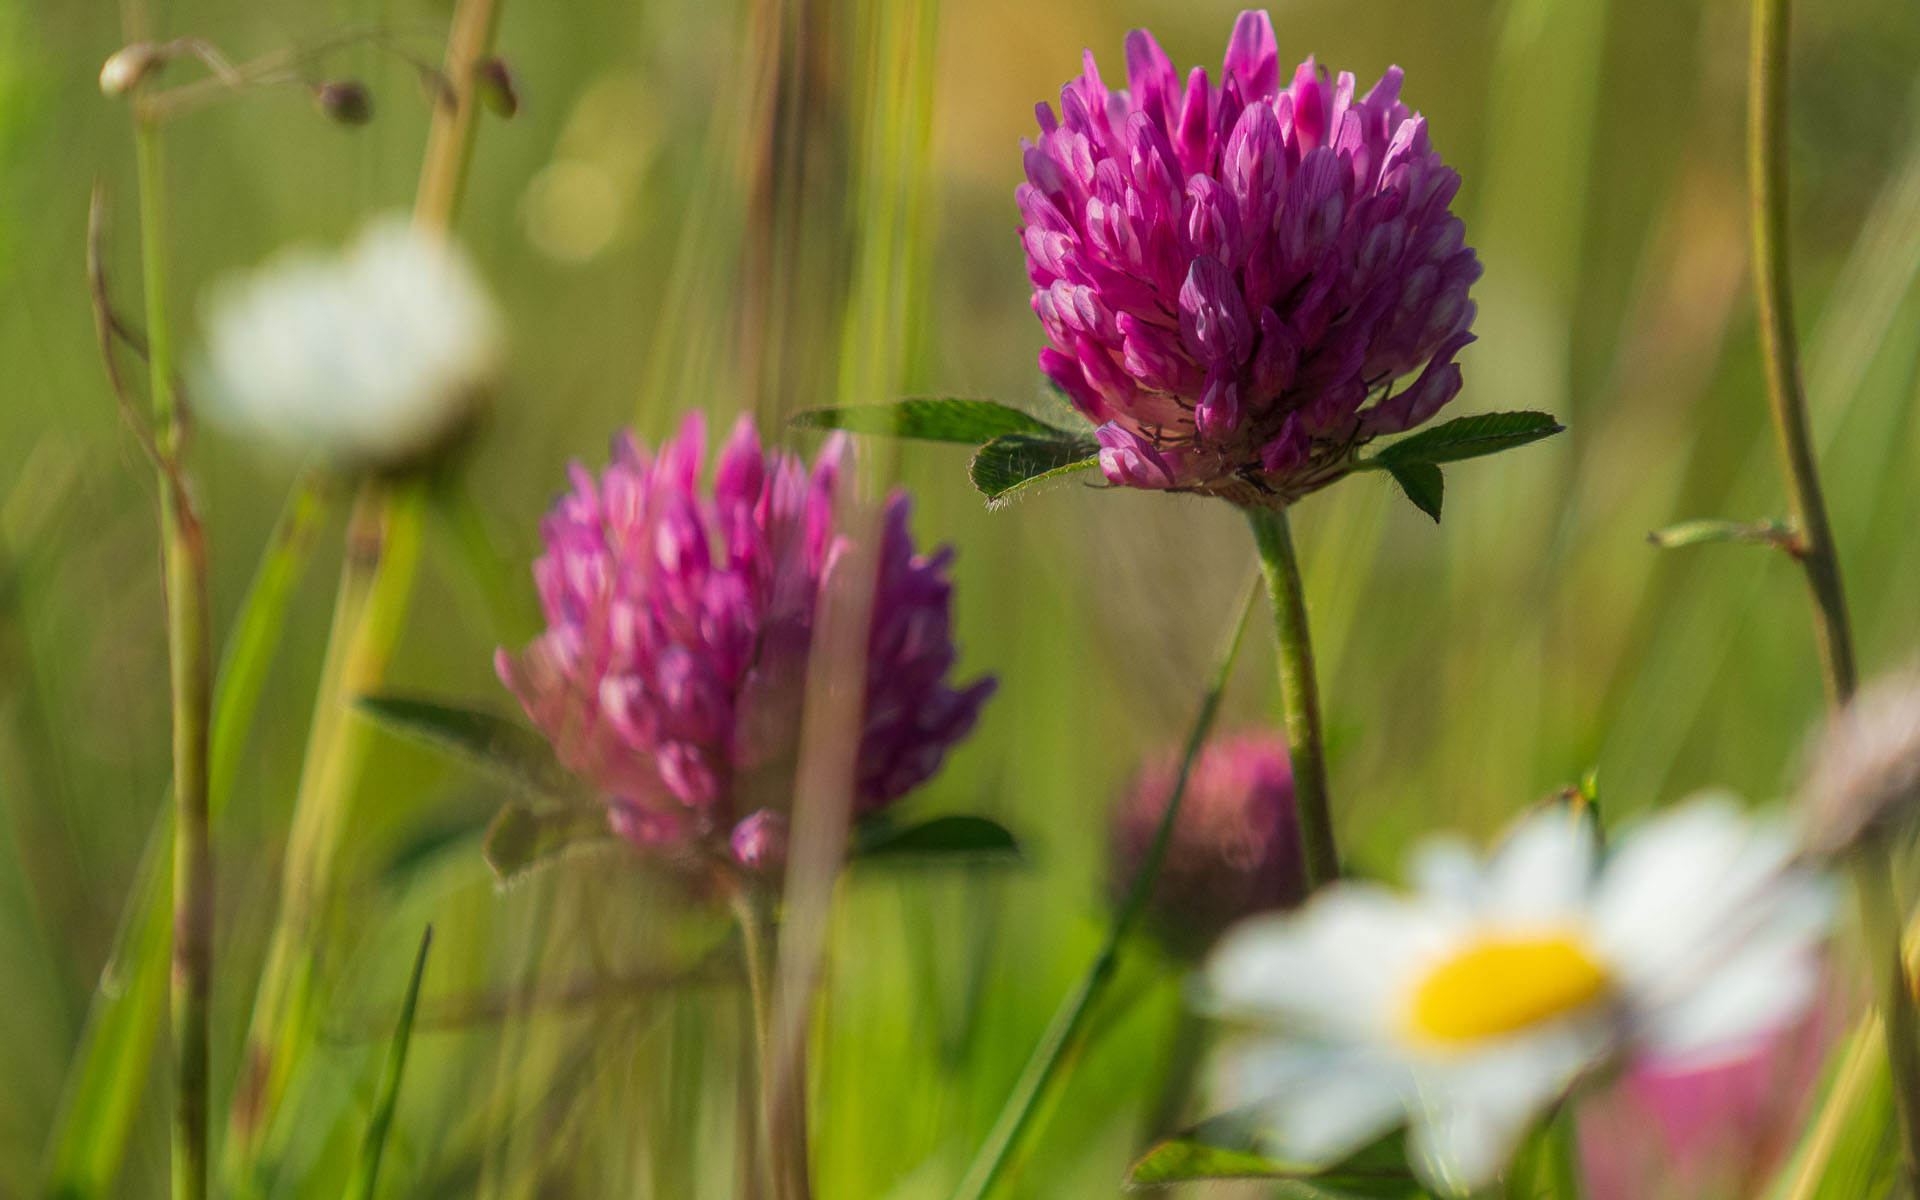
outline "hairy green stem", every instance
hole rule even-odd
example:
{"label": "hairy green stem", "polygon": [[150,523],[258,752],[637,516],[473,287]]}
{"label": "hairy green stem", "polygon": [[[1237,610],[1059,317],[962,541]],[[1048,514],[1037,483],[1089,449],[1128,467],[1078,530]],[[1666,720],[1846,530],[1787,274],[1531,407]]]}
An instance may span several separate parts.
{"label": "hairy green stem", "polygon": [[206,550],[203,532],[182,475],[180,459],[185,421],[176,389],[172,336],[167,306],[163,161],[158,130],[144,112],[136,112],[135,129],[150,382],[160,459],[160,514],[170,671],[173,773],[175,799],[171,1000],[175,1092],[172,1131],[172,1185],[174,1200],[199,1200],[207,1194],[208,1056],[214,879],[208,820],[208,762],[212,661]]}
{"label": "hairy green stem", "polygon": [[1339,863],[1330,810],[1323,727],[1311,639],[1300,570],[1285,510],[1260,507],[1246,510],[1258,549],[1273,610],[1279,654],[1279,675],[1308,887],[1314,890],[1338,876]]}
{"label": "hairy green stem", "polygon": [[[1836,710],[1849,703],[1857,684],[1855,655],[1838,556],[1812,446],[1793,311],[1788,233],[1789,198],[1786,136],[1791,16],[1791,0],[1753,0],[1748,115],[1748,161],[1756,298],[1768,399],[1797,539],[1793,548],[1802,565],[1813,604],[1815,634],[1829,704]],[[1863,847],[1851,866],[1884,1011],[1885,1037],[1909,1191],[1920,1195],[1920,1029],[1912,980],[1900,945],[1905,916],[1897,905],[1892,860],[1880,846]],[[1836,1086],[1828,1106],[1851,1103],[1849,1091]]]}
{"label": "hairy green stem", "polygon": [[989,1194],[1010,1164],[1022,1138],[1031,1126],[1044,1096],[1057,1081],[1063,1065],[1080,1050],[1088,1035],[1088,1023],[1116,972],[1123,946],[1144,918],[1153,887],[1165,859],[1175,822],[1184,800],[1192,766],[1214,721],[1257,594],[1257,587],[1250,587],[1211,677],[1198,714],[1185,742],[1179,771],[1152,840],[1092,964],[1071,993],[1067,995],[1033,1053],[956,1192],[954,1200],[979,1200]]}

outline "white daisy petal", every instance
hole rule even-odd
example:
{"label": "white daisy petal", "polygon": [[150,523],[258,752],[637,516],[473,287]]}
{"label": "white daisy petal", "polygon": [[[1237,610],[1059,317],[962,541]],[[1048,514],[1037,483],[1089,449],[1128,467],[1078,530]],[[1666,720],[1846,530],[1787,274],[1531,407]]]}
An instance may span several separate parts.
{"label": "white daisy petal", "polygon": [[1408,1079],[1405,1067],[1347,1047],[1270,1041],[1232,1048],[1222,1058],[1223,1069],[1215,1092],[1229,1108],[1256,1101],[1263,1131],[1272,1142],[1272,1152],[1289,1162],[1317,1166],[1334,1163],[1390,1130],[1403,1116]]}
{"label": "white daisy petal", "polygon": [[1457,1191],[1474,1191],[1491,1181],[1506,1167],[1531,1125],[1550,1105],[1564,1095],[1579,1075],[1604,1054],[1610,1040],[1601,1021],[1567,1021],[1530,1035],[1509,1039],[1418,1073],[1423,1088],[1410,1110],[1413,1116],[1409,1147],[1417,1169],[1434,1186]]}
{"label": "white daisy petal", "polygon": [[1477,906],[1481,876],[1480,857],[1464,838],[1453,835],[1441,835],[1425,839],[1410,853],[1406,873],[1409,881],[1421,896],[1432,901],[1469,908]]}
{"label": "white daisy petal", "polygon": [[1596,935],[1604,951],[1635,986],[1672,976],[1674,972],[1715,957],[1715,941],[1742,940],[1754,931],[1741,914],[1751,912],[1757,897],[1776,881],[1792,857],[1792,846],[1781,827],[1757,825],[1742,815],[1727,797],[1713,794],[1659,815],[1632,833],[1606,865],[1596,891],[1592,914]]}
{"label": "white daisy petal", "polygon": [[1444,1194],[1466,1195],[1491,1183],[1506,1166],[1525,1132],[1527,1115],[1484,1102],[1478,1097],[1463,1097],[1435,1107],[1418,1117],[1409,1130],[1408,1152],[1414,1169],[1431,1188]]}
{"label": "white daisy petal", "polygon": [[1735,1058],[1762,1036],[1786,1025],[1807,1008],[1820,988],[1820,961],[1802,948],[1794,954],[1756,952],[1742,956],[1680,1001],[1661,1008],[1647,1023],[1640,1037],[1650,1053],[1695,1067]]}
{"label": "white daisy petal", "polygon": [[1582,909],[1587,899],[1595,863],[1596,845],[1591,821],[1573,811],[1556,807],[1543,807],[1526,817],[1502,843],[1488,866],[1481,890],[1481,902],[1486,912],[1522,921],[1554,921]]}
{"label": "white daisy petal", "polygon": [[1226,933],[1210,958],[1206,979],[1210,1002],[1225,1014],[1296,1024],[1311,1032],[1376,1034],[1392,1018],[1400,973],[1448,942],[1451,924],[1444,918],[1373,885],[1346,883],[1326,889],[1300,912],[1252,918]]}

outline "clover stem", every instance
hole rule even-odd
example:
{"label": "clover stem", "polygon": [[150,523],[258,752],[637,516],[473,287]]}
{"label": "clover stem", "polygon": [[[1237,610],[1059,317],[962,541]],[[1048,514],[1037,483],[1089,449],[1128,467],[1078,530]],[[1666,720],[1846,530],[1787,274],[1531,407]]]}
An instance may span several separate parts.
{"label": "clover stem", "polygon": [[1253,506],[1245,509],[1257,544],[1273,612],[1279,652],[1279,675],[1308,887],[1314,890],[1336,878],[1340,869],[1329,804],[1324,734],[1309,624],[1300,571],[1285,510]]}

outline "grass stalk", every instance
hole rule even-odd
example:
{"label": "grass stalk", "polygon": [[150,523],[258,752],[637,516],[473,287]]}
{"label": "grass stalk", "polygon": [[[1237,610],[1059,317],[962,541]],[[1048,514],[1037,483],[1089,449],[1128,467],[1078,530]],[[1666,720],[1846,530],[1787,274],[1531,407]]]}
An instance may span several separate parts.
{"label": "grass stalk", "polygon": [[1170,842],[1194,763],[1214,721],[1257,595],[1257,586],[1250,587],[1212,674],[1197,715],[1187,737],[1175,782],[1155,834],[1091,966],[1062,1004],[1029,1059],[989,1133],[955,1193],[955,1200],[980,1200],[990,1194],[1012,1162],[1023,1137],[1032,1128],[1045,1096],[1060,1077],[1063,1065],[1077,1054],[1087,1039],[1088,1023],[1116,973],[1123,947],[1141,923]]}
{"label": "grass stalk", "polygon": [[1798,536],[1796,548],[1814,605],[1815,630],[1829,701],[1838,708],[1856,689],[1856,670],[1849,618],[1834,539],[1811,440],[1792,301],[1788,222],[1788,169],[1785,130],[1786,125],[1790,0],[1754,0],[1748,119],[1749,178],[1756,298],[1767,394],[1792,517]]}
{"label": "grass stalk", "polygon": [[1339,865],[1330,809],[1323,723],[1301,574],[1285,510],[1260,507],[1246,509],[1258,549],[1274,616],[1279,654],[1279,674],[1308,888],[1315,889],[1337,877]]}
{"label": "grass stalk", "polygon": [[397,1105],[399,1088],[404,1071],[421,985],[432,940],[432,928],[429,924],[423,933],[386,1058],[361,1152],[345,1194],[349,1200],[373,1200],[381,1162]]}
{"label": "grass stalk", "polygon": [[207,1193],[208,1057],[214,877],[209,834],[209,737],[212,684],[212,657],[205,539],[180,463],[185,421],[175,383],[175,360],[167,302],[164,175],[160,130],[145,112],[136,110],[135,132],[150,383],[155,412],[155,441],[160,459],[160,516],[170,674],[174,795],[173,938],[170,999],[174,1068],[172,1139],[172,1193],[176,1200],[201,1200]]}
{"label": "grass stalk", "polygon": [[[1811,438],[1792,300],[1791,260],[1788,235],[1789,183],[1786,137],[1792,0],[1753,0],[1748,113],[1748,165],[1756,297],[1769,408],[1797,537],[1793,550],[1802,567],[1813,604],[1815,636],[1829,705],[1836,711],[1847,704],[1857,687],[1857,669],[1841,570]],[[1881,847],[1869,846],[1860,851],[1851,866],[1880,996],[1908,1191],[1920,1194],[1920,1019],[1900,940],[1905,918],[1897,903],[1891,858]],[[1848,1099],[1838,1088],[1828,1105]]]}
{"label": "grass stalk", "polygon": [[756,1112],[756,1129],[747,1132],[766,1152],[758,1157],[771,1170],[773,1200],[799,1200],[807,1194],[810,1178],[804,1108],[796,1105],[784,1094],[774,1050],[776,1026],[776,976],[779,962],[777,896],[753,880],[742,880],[734,892],[733,902],[742,937],[742,950],[753,1014],[759,1103]]}

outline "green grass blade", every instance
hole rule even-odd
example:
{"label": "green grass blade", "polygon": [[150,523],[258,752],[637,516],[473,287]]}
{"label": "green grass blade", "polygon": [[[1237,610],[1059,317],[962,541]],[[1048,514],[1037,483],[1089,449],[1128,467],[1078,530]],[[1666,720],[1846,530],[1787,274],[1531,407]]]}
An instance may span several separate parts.
{"label": "green grass blade", "polygon": [[422,980],[432,939],[432,928],[430,924],[423,933],[376,1095],[375,1104],[354,1174],[345,1194],[348,1200],[372,1200],[380,1166],[396,1106]]}
{"label": "green grass blade", "polygon": [[1155,835],[1091,966],[1061,1006],[1033,1052],[954,1195],[956,1200],[984,1200],[1016,1156],[1023,1135],[1035,1125],[1045,1096],[1059,1080],[1061,1068],[1087,1039],[1089,1020],[1116,971],[1122,947],[1144,918],[1148,902],[1166,853],[1194,763],[1216,717],[1248,620],[1260,591],[1257,581],[1248,591],[1184,745],[1181,763]]}
{"label": "green grass blade", "polygon": [[155,1040],[167,1007],[167,961],[170,944],[173,806],[169,795],[155,819],[121,923],[115,947],[94,994],[44,1155],[45,1194],[69,1200],[109,1195],[117,1177],[134,1118],[145,1093]]}
{"label": "green grass blade", "polygon": [[286,612],[313,557],[313,541],[326,520],[330,497],[320,471],[309,468],[296,480],[270,536],[227,640],[227,651],[221,655],[221,674],[213,692],[213,739],[207,771],[207,811],[217,823],[231,796],[263,689],[286,626]]}
{"label": "green grass blade", "polygon": [[331,495],[319,471],[310,468],[296,481],[267,544],[225,647],[215,691],[210,756],[209,816],[217,823],[230,796],[269,670],[283,634],[290,602],[311,560],[316,534],[327,517]]}

